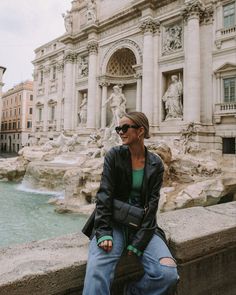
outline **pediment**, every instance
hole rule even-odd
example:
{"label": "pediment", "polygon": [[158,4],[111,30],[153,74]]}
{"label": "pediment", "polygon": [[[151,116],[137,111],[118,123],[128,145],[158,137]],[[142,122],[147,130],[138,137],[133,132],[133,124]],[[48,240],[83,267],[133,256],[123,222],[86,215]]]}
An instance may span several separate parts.
{"label": "pediment", "polygon": [[42,107],[43,106],[43,102],[42,104],[39,100],[36,104],[36,107]]}
{"label": "pediment", "polygon": [[48,104],[52,104],[50,105],[55,104],[58,102],[56,100],[50,99],[48,100]]}
{"label": "pediment", "polygon": [[225,63],[225,64],[218,68],[215,72],[215,73],[219,73],[231,71],[236,71],[236,64],[230,63]]}

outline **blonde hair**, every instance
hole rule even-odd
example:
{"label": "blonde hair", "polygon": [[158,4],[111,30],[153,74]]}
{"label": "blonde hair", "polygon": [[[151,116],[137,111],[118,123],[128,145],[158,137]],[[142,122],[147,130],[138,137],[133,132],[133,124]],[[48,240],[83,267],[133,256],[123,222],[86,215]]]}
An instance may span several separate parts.
{"label": "blonde hair", "polygon": [[144,128],[144,138],[146,139],[150,138],[149,129],[149,123],[148,119],[144,113],[142,112],[135,111],[133,112],[126,113],[125,112],[124,117],[126,117],[133,121],[136,125]]}

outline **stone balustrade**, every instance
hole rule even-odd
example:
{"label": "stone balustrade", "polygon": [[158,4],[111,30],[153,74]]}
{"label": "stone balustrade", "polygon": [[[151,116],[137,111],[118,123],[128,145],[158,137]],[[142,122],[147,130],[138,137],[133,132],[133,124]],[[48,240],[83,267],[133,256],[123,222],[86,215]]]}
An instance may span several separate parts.
{"label": "stone balustrade", "polygon": [[235,34],[236,32],[236,24],[235,26],[227,28],[224,28],[219,31],[221,31],[221,35],[224,36],[230,34]]}
{"label": "stone balustrade", "polygon": [[[158,216],[159,223],[167,234],[170,247],[178,263],[180,278],[177,290],[177,295],[232,295],[236,293],[236,201],[209,207],[196,207],[163,213]],[[77,295],[82,294],[83,282],[86,264],[88,240],[81,233],[77,233],[53,239],[39,241],[0,249],[0,295],[21,295],[25,294],[44,295]],[[134,261],[127,264],[127,257],[123,257],[117,269],[116,276],[113,286],[113,295],[121,295],[123,283],[140,273]]]}

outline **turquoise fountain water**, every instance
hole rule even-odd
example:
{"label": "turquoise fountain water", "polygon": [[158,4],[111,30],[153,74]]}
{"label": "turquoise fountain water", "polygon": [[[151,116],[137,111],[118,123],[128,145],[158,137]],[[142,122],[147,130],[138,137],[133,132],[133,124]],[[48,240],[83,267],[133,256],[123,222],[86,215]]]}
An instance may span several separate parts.
{"label": "turquoise fountain water", "polygon": [[80,231],[87,217],[85,215],[73,214],[59,214],[54,211],[55,207],[53,205],[49,205],[47,202],[51,196],[48,194],[41,194],[19,190],[19,184],[4,182],[0,182],[0,247],[48,238],[54,237],[66,234]]}

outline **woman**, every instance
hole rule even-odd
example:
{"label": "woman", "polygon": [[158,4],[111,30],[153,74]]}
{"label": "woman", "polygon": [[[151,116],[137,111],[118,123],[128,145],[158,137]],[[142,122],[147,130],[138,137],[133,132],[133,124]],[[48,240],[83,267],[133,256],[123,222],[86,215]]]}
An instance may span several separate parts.
{"label": "woman", "polygon": [[[159,295],[168,294],[171,288],[176,284],[178,277],[176,265],[166,244],[163,232],[156,224],[156,216],[160,194],[160,189],[162,184],[164,167],[160,158],[147,150],[144,144],[144,138],[149,138],[149,125],[147,117],[142,112],[133,112],[124,115],[120,120],[120,126],[116,126],[116,131],[120,136],[123,144],[112,148],[105,156],[104,167],[100,187],[97,194],[96,212],[94,226],[95,235],[90,244],[83,295],[106,295],[110,294],[110,287],[114,277],[114,273],[116,265],[125,248],[127,251],[127,255],[137,255],[143,265],[144,270],[144,274],[140,281],[131,283],[127,286],[125,293],[127,295]],[[113,202],[114,198],[138,207],[146,208],[146,212],[139,229],[135,230],[123,225],[117,224],[112,218]]]}

